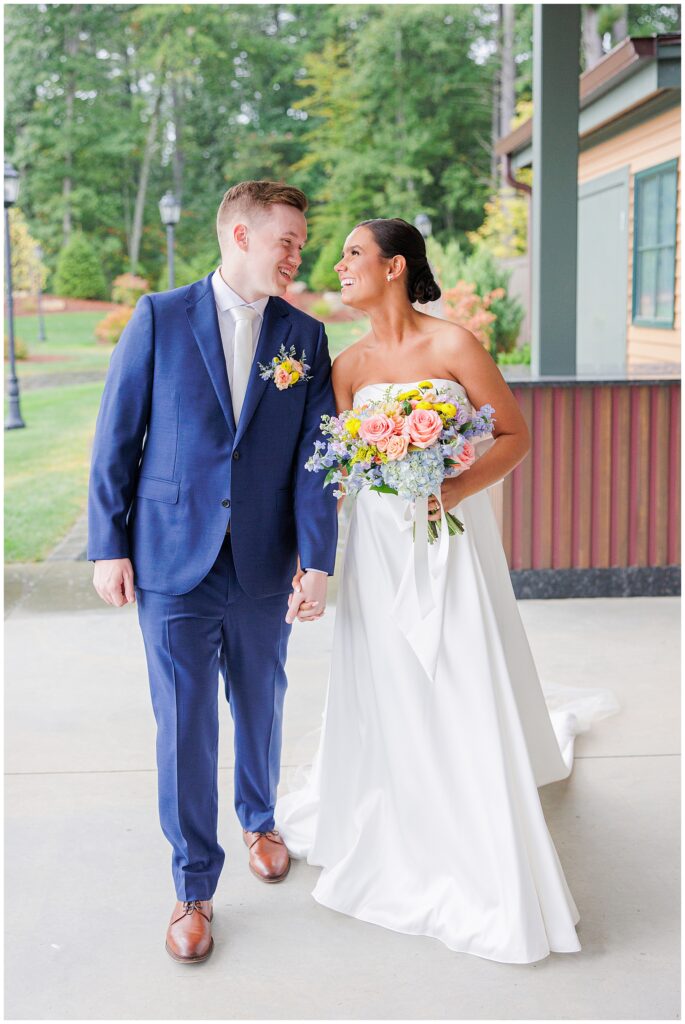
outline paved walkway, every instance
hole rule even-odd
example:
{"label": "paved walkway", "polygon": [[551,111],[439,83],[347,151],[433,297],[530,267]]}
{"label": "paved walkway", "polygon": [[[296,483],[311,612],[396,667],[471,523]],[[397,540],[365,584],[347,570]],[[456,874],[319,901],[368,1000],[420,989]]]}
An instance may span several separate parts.
{"label": "paved walkway", "polygon": [[[91,565],[59,560],[32,567],[10,567],[7,574],[6,903],[6,1019],[30,1019],[679,1019],[679,811],[678,600],[673,598],[528,601],[520,606],[542,675],[569,684],[611,686],[624,709],[577,740],[573,776],[540,790],[547,820],[580,913],[581,953],[551,956],[535,965],[504,965],[449,951],[435,940],[395,934],[324,909],[309,897],[318,871],[296,862],[284,885],[267,887],[251,877],[231,801],[233,767],[230,716],[222,701],[220,840],[228,855],[216,899],[215,953],[204,966],[179,967],[164,954],[163,937],[172,902],[168,847],[157,826],[153,719],[135,610],[102,607],[90,586]],[[319,624],[295,626],[291,642],[283,756],[283,786],[290,787],[315,748],[323,702],[334,609]]]}

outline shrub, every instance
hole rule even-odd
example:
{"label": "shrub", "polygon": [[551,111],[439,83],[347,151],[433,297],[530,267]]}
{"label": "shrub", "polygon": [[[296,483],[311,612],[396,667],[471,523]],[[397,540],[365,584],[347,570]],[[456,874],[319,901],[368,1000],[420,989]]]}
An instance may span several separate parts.
{"label": "shrub", "polygon": [[112,295],[113,301],[128,306],[135,306],[139,298],[150,290],[148,281],[144,278],[130,273],[124,273],[115,278],[113,282]]}
{"label": "shrub", "polygon": [[507,295],[507,288],[512,271],[501,268],[492,254],[486,247],[480,245],[468,260],[470,278],[475,282],[478,293],[484,295],[489,291],[497,290],[501,292],[501,296],[493,300],[490,307],[496,318],[493,337],[494,353],[509,352],[515,347],[524,316],[523,306],[515,297]]}
{"label": "shrub", "polygon": [[109,343],[113,344],[117,343],[126,325],[129,321],[133,313],[133,307],[127,306],[122,306],[118,309],[114,310],[106,315],[103,320],[96,325],[95,331],[95,335],[98,341],[102,343]]}
{"label": "shrub", "polygon": [[340,281],[338,275],[332,270],[340,259],[342,248],[342,243],[339,238],[334,235],[323,247],[318,256],[309,276],[309,286],[312,291],[340,290]]}
{"label": "shrub", "polygon": [[86,299],[101,299],[106,297],[106,283],[100,263],[93,247],[83,234],[77,232],[62,249],[59,255],[54,287],[58,295]]}
{"label": "shrub", "polygon": [[[458,281],[468,281],[474,285],[476,293],[482,298],[490,296],[488,308],[495,317],[490,333],[492,342],[491,351],[495,358],[502,352],[511,351],[515,346],[524,316],[523,305],[514,297],[506,294],[512,271],[501,268],[492,253],[482,244],[470,255],[466,255],[454,239],[444,246],[431,237],[428,243],[428,255],[443,290],[454,288]],[[495,299],[491,294],[495,292],[499,293]]]}
{"label": "shrub", "polygon": [[479,295],[474,284],[460,279],[454,287],[444,292],[445,313],[447,318],[471,331],[486,349],[492,349],[493,324],[496,320],[496,316],[489,308],[494,300],[502,297],[502,289],[496,289],[484,296]]}
{"label": "shrub", "polygon": [[25,218],[21,210],[16,206],[11,208],[9,212],[13,287],[16,292],[35,293],[39,279],[43,289],[47,281],[48,273],[47,269],[38,258],[36,252],[37,242],[31,235]]}
{"label": "shrub", "polygon": [[311,312],[315,317],[324,318],[331,315],[332,310],[330,304],[324,299],[319,299],[311,304]]}
{"label": "shrub", "polygon": [[[15,361],[22,361],[28,359],[29,355],[29,351],[27,343],[19,337],[15,336],[14,341]],[[8,333],[5,331],[4,344],[4,357],[7,362],[9,359],[9,342]]]}
{"label": "shrub", "polygon": [[498,357],[498,362],[507,365],[516,365],[521,364],[526,365],[530,365],[531,361],[531,350],[529,341],[507,353],[500,353]]}

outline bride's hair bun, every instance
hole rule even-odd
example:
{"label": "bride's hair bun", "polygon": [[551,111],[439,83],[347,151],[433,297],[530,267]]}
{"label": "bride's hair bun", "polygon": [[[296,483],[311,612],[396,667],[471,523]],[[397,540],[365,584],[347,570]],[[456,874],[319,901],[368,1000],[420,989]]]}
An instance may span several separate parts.
{"label": "bride's hair bun", "polygon": [[405,258],[407,266],[406,282],[408,298],[411,303],[418,302],[422,304],[435,301],[440,297],[441,291],[428,262],[424,238],[415,226],[400,218],[364,220],[359,226],[367,226],[371,231],[383,257],[389,259],[399,254]]}
{"label": "bride's hair bun", "polygon": [[441,290],[434,277],[434,276],[427,259],[423,267],[419,267],[411,277],[409,281],[409,299],[411,303],[418,302],[422,304],[435,301],[441,296]]}

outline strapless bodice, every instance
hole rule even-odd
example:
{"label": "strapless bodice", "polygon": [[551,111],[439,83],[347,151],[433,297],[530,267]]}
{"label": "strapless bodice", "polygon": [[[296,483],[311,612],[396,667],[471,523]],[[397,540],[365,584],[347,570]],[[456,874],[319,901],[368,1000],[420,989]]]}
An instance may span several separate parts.
{"label": "strapless bodice", "polygon": [[465,388],[456,381],[450,378],[426,377],[417,382],[390,382],[370,383],[365,385],[356,391],[353,397],[353,404],[356,405],[358,398],[366,392],[370,392],[366,400],[372,400],[372,392],[377,392],[376,398],[389,387],[400,389],[405,389],[415,387],[422,381],[429,380],[436,384],[436,389],[439,389],[439,385],[447,384],[461,395],[468,400],[468,396]]}

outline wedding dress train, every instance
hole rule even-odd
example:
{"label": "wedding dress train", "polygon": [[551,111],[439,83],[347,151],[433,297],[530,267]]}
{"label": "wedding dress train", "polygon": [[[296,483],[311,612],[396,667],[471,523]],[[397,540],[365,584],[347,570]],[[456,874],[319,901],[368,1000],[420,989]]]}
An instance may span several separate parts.
{"label": "wedding dress train", "polygon": [[[312,896],[326,907],[399,932],[437,937],[452,950],[509,963],[532,963],[554,953],[581,950],[575,927],[580,918],[542,812],[537,787],[568,777],[572,769],[574,736],[619,707],[610,690],[549,686],[546,703],[512,589],[507,564],[490,500],[485,490],[466,499],[455,509],[466,529],[443,547],[412,542],[412,504],[394,496],[363,490],[353,502],[337,604],[328,692],[319,747],[307,784],[277,800],[276,823],[292,854],[322,868]],[[418,573],[429,573],[431,611],[420,601]],[[355,401],[380,398],[386,384],[370,384],[358,391]],[[439,381],[462,396],[466,391],[454,381]]]}

